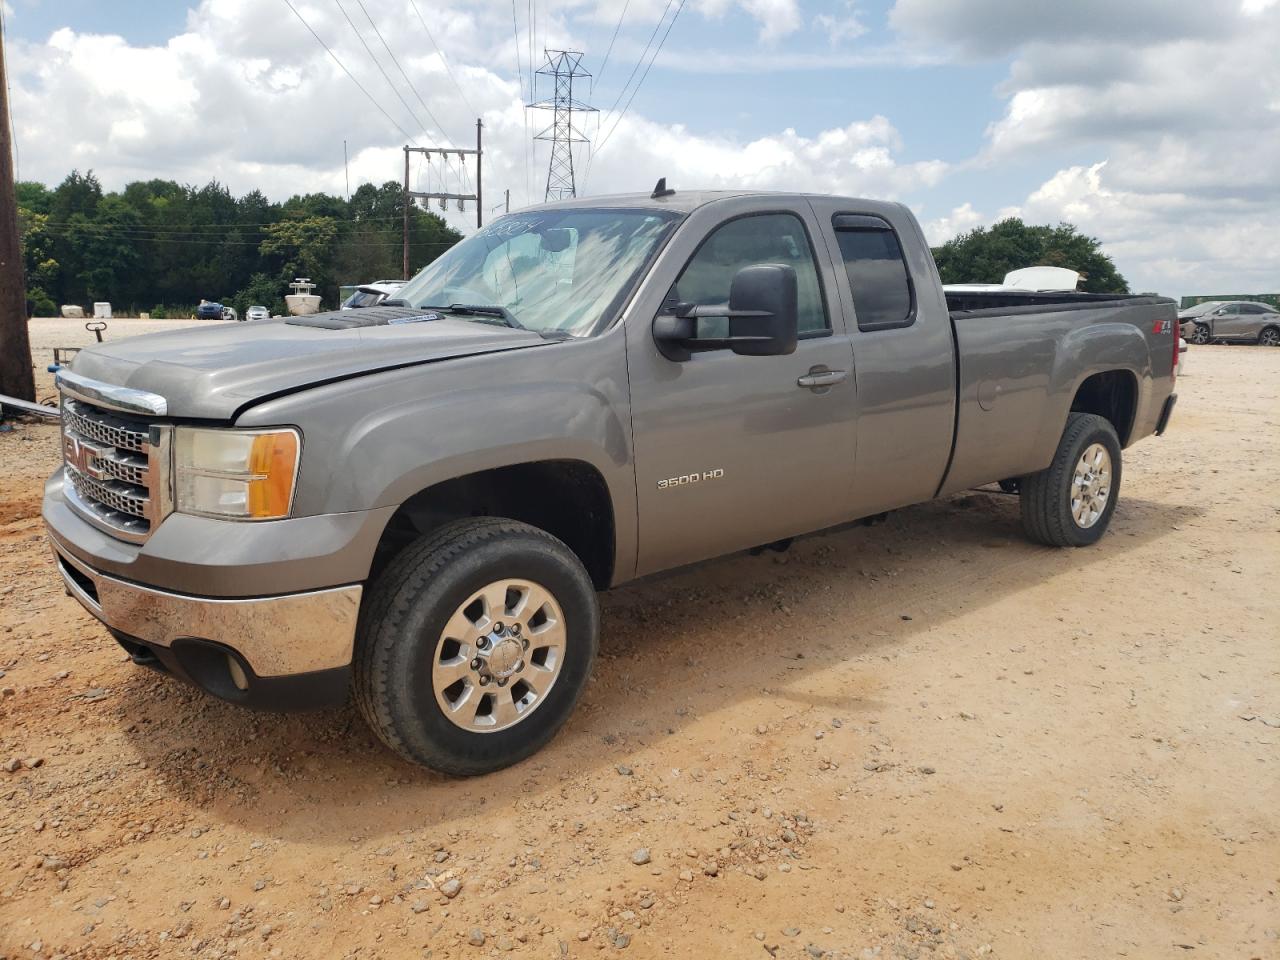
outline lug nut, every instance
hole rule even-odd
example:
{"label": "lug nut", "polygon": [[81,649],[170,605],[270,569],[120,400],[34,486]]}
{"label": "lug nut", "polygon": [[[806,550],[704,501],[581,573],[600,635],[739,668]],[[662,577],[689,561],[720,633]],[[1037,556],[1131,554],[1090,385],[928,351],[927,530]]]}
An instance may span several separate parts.
{"label": "lug nut", "polygon": [[489,638],[486,636],[481,636],[477,642],[477,646],[481,649],[486,649],[489,645]]}
{"label": "lug nut", "polygon": [[521,633],[521,627],[519,623],[513,623],[510,628],[510,631],[513,636],[519,637]]}
{"label": "lug nut", "polygon": [[505,627],[502,622],[496,622],[493,628],[494,632],[500,635],[504,632]]}
{"label": "lug nut", "polygon": [[507,678],[500,678],[496,681],[499,687],[504,687],[507,683]]}
{"label": "lug nut", "polygon": [[472,660],[470,665],[473,670],[479,670],[482,664],[481,658],[476,658]]}
{"label": "lug nut", "polygon": [[482,674],[479,679],[479,684],[482,686],[488,685],[490,681],[490,677],[486,674]]}
{"label": "lug nut", "polygon": [[522,640],[522,645],[523,649],[527,651],[530,647],[530,643],[527,638]]}

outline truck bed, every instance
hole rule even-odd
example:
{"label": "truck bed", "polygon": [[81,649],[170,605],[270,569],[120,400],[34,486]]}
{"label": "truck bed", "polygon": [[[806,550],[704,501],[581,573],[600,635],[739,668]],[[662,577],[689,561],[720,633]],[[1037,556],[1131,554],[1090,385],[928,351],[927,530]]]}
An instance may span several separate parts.
{"label": "truck bed", "polygon": [[1122,301],[1151,301],[1157,299],[1148,295],[1090,293],[1075,291],[1036,291],[997,290],[993,291],[945,291],[947,307],[953,313],[989,315],[1002,312],[1012,312],[1019,308],[1034,307],[1045,313],[1044,307],[1067,309],[1077,305],[1094,306],[1107,302]]}
{"label": "truck bed", "polygon": [[1051,459],[1080,383],[1096,371],[1126,371],[1121,379],[1133,407],[1130,422],[1117,427],[1123,446],[1154,431],[1163,403],[1172,388],[1171,370],[1175,340],[1166,330],[1177,312],[1172,301],[1159,296],[1003,291],[947,292],[957,363],[957,411],[952,463],[940,493],[949,493],[1000,477],[1016,477],[1045,468]]}

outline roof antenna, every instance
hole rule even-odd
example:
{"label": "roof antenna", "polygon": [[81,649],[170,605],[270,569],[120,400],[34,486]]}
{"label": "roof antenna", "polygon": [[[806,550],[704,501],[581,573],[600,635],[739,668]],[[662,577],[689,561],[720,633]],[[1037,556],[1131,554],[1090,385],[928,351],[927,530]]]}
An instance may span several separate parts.
{"label": "roof antenna", "polygon": [[669,196],[674,195],[676,191],[666,187],[666,177],[661,177],[657,182],[651,195],[651,199],[658,199]]}

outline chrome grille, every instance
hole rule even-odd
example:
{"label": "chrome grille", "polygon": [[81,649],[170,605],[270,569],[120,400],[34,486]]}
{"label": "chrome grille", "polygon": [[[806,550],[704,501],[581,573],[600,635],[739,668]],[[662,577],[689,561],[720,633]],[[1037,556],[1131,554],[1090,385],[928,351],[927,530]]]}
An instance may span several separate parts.
{"label": "chrome grille", "polygon": [[140,490],[135,486],[115,481],[106,483],[102,483],[80,473],[68,464],[67,473],[78,495],[83,499],[92,500],[104,505],[114,511],[146,519],[149,499],[144,490]]}
{"label": "chrome grille", "polygon": [[86,519],[116,536],[133,541],[143,541],[168,511],[168,427],[156,427],[145,420],[107,410],[64,394],[62,402],[64,474],[71,488],[66,491],[69,504]]}
{"label": "chrome grille", "polygon": [[64,431],[70,430],[83,439],[95,441],[120,450],[143,452],[149,444],[148,425],[112,416],[80,402],[64,399],[63,404]]}

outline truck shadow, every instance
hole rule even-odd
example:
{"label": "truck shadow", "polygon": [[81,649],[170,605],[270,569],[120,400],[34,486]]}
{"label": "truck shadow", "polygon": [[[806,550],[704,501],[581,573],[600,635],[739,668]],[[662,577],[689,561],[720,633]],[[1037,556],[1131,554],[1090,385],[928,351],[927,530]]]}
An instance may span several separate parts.
{"label": "truck shadow", "polygon": [[[957,616],[1151,543],[1202,513],[1199,508],[1125,497],[1106,538],[1088,551],[1057,550],[1029,544],[1021,535],[1016,498],[986,493],[971,493],[898,511],[874,527],[858,526],[804,538],[784,554],[732,555],[602,594],[603,630],[600,658],[585,697],[564,731],[545,750],[516,767],[474,780],[450,779],[405,764],[382,747],[350,706],[323,714],[281,715],[248,712],[189,690],[176,682],[141,672],[118,690],[129,744],[167,791],[227,825],[301,844],[338,844],[411,830],[453,829],[487,804],[538,803],[544,795],[561,793],[596,771],[615,766],[746,699],[780,697],[855,721],[872,719],[883,707],[870,683],[859,684],[857,661],[892,655],[922,632],[944,630]],[[817,696],[805,679],[835,667],[852,677],[843,696]],[[753,731],[725,728],[723,751],[747,750]]]}

